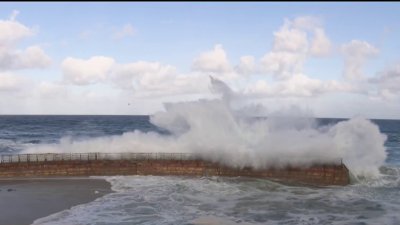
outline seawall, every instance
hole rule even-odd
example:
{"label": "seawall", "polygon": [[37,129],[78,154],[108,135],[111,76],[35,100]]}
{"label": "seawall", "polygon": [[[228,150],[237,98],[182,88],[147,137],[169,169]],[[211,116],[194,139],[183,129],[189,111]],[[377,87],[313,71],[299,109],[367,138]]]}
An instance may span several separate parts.
{"label": "seawall", "polygon": [[246,177],[263,178],[283,182],[315,185],[319,186],[334,185],[345,185],[350,184],[349,171],[345,165],[340,162],[327,165],[315,165],[310,167],[298,168],[289,167],[280,169],[272,168],[260,170],[256,170],[251,168],[233,168],[215,163],[202,160],[195,156],[189,154],[171,153],[121,153],[117,154],[93,153],[83,153],[81,154],[35,154],[13,155],[2,155],[0,166],[0,178],[33,177],[87,176],[141,175],[208,176],[219,176],[234,177],[239,176]]}

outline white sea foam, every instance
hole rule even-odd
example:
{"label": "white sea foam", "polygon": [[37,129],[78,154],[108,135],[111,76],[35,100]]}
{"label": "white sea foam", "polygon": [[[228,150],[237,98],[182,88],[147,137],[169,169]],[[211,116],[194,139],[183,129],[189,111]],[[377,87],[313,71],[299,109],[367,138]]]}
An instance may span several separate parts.
{"label": "white sea foam", "polygon": [[356,176],[375,177],[379,175],[379,167],[383,165],[386,158],[386,150],[384,146],[386,136],[380,133],[378,126],[366,119],[358,117],[345,121],[340,122],[332,126],[318,127],[309,113],[294,107],[270,114],[265,119],[251,119],[242,115],[240,108],[246,106],[246,102],[221,81],[212,78],[212,91],[220,95],[220,99],[203,99],[196,101],[165,104],[165,111],[158,112],[151,116],[150,122],[159,127],[170,131],[171,135],[164,135],[154,132],[145,132],[137,131],[124,133],[124,135],[95,138],[82,141],[73,140],[68,137],[62,138],[59,144],[43,145],[37,145],[26,149],[24,153],[53,152],[184,152],[195,153],[205,159],[237,167],[251,166],[256,168],[260,168],[272,166],[281,167],[289,165],[300,166],[306,166],[315,163],[323,163],[336,162],[341,159]]}
{"label": "white sea foam", "polygon": [[117,176],[104,178],[110,182],[115,193],[108,194],[92,202],[74,207],[35,221],[34,224],[48,225],[93,224],[145,224],[149,225],[164,224],[306,224],[350,224],[363,222],[374,224],[398,224],[400,218],[396,212],[399,210],[399,199],[395,197],[398,191],[392,191],[390,196],[379,188],[362,185],[354,185],[345,187],[316,189],[314,188],[287,186],[264,180],[232,178],[219,178],[215,177],[207,178],[164,177],[152,176]]}

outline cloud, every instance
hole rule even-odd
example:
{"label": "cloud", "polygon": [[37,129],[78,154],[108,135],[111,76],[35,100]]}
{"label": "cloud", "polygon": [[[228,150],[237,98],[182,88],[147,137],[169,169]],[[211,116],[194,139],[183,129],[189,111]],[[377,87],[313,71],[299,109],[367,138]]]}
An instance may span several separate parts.
{"label": "cloud", "polygon": [[375,95],[378,97],[385,99],[395,99],[399,97],[400,93],[400,63],[399,63],[389,66],[385,69],[377,74],[375,77],[371,78],[368,80],[369,84],[373,85],[374,86],[377,93]]}
{"label": "cloud", "polygon": [[243,56],[239,58],[241,59],[240,60],[239,65],[235,67],[236,72],[237,72],[240,74],[248,75],[251,74],[256,71],[256,67],[255,58],[254,56]]}
{"label": "cloud", "polygon": [[325,33],[325,30],[323,29],[321,20],[315,17],[309,16],[301,16],[303,17],[298,17],[293,20],[293,26],[294,28],[302,30],[303,32],[307,32],[307,40],[309,49],[307,49],[308,54],[312,56],[319,57],[329,55],[331,51],[331,42]]}
{"label": "cloud", "polygon": [[0,69],[5,70],[21,69],[38,68],[45,68],[51,64],[51,60],[49,56],[43,51],[43,49],[38,46],[31,46],[23,50],[17,50],[12,52],[10,51],[0,52]]}
{"label": "cloud", "polygon": [[281,27],[279,31],[273,33],[274,36],[273,51],[277,51],[300,52],[306,52],[308,47],[307,33],[304,30],[300,29],[293,25],[291,21],[286,19],[283,26]]}
{"label": "cloud", "polygon": [[268,73],[272,73],[276,78],[281,80],[290,78],[291,76],[302,72],[303,65],[307,57],[311,56],[318,57],[328,55],[331,50],[331,43],[329,39],[326,35],[323,28],[322,28],[320,20],[314,17],[305,16],[303,17],[298,17],[292,20],[285,19],[283,24],[279,30],[273,33],[274,39],[271,51],[267,53],[261,58],[260,63],[261,72]]}
{"label": "cloud", "polygon": [[196,71],[207,72],[224,73],[231,72],[232,70],[226,53],[221,44],[214,45],[214,49],[206,52],[201,53],[198,57],[194,59],[192,66],[192,69]]}
{"label": "cloud", "polygon": [[113,58],[106,57],[102,56],[94,56],[87,60],[69,57],[64,60],[61,65],[63,76],[65,81],[77,85],[84,85],[93,84],[105,80],[107,76],[110,72],[115,62]]}
{"label": "cloud", "polygon": [[198,93],[207,89],[207,83],[204,74],[193,73],[187,74],[178,73],[175,67],[167,64],[163,64],[159,62],[138,61],[133,63],[123,64],[119,64],[112,73],[110,79],[113,84],[120,88],[128,90],[135,90],[135,97],[151,97],[181,94],[185,94]]}
{"label": "cloud", "polygon": [[270,72],[274,74],[276,79],[286,79],[290,78],[293,74],[301,72],[306,57],[304,54],[294,53],[296,52],[279,51],[277,52],[273,51],[266,54],[260,61],[261,65],[263,71],[268,73]]}
{"label": "cloud", "polygon": [[24,85],[27,83],[27,79],[23,77],[14,74],[8,73],[0,73],[0,92],[12,92],[22,90]]}
{"label": "cloud", "polygon": [[8,20],[0,20],[0,70],[14,70],[18,69],[41,68],[48,67],[51,63],[51,59],[46,54],[41,47],[37,46],[30,46],[23,50],[16,49],[17,43],[23,39],[31,36],[35,34],[33,30],[18,22],[16,18],[19,12],[14,10],[12,14]]}
{"label": "cloud", "polygon": [[38,46],[31,46],[24,50],[25,51],[19,52],[17,54],[18,60],[15,61],[15,68],[43,68],[48,66],[51,64],[51,60],[49,56],[47,56],[43,49]]}
{"label": "cloud", "polygon": [[12,45],[16,43],[18,41],[24,38],[34,35],[34,31],[31,29],[22,24],[17,21],[16,22],[17,11],[13,11],[12,15],[11,16],[8,20],[0,20],[0,49],[4,48],[6,46]]}
{"label": "cloud", "polygon": [[135,80],[142,88],[149,89],[155,88],[158,84],[166,81],[172,78],[176,75],[176,68],[170,65],[164,65],[158,62],[139,61],[134,63],[122,64],[118,65],[113,72],[112,78],[113,82],[119,86],[119,87],[129,89],[134,88]]}
{"label": "cloud", "polygon": [[311,44],[310,50],[310,54],[314,56],[324,56],[329,55],[329,54],[331,50],[331,42],[327,36],[326,35],[323,29],[319,28],[315,28],[314,32],[314,37]]}
{"label": "cloud", "polygon": [[343,74],[346,79],[355,81],[364,79],[363,70],[362,72],[363,67],[367,61],[378,54],[379,50],[368,42],[359,40],[353,40],[348,43],[341,45],[341,51],[344,56],[345,65]]}
{"label": "cloud", "polygon": [[135,31],[132,25],[130,24],[126,24],[119,30],[113,34],[113,39],[119,40],[128,37],[133,37],[135,35]]}
{"label": "cloud", "polygon": [[313,30],[317,27],[321,27],[322,25],[321,21],[319,18],[312,16],[299,16],[295,18],[294,18],[292,22],[291,22],[293,27],[295,27],[299,29],[312,31]]}
{"label": "cloud", "polygon": [[64,60],[61,65],[65,82],[70,84],[79,85],[90,85],[98,83],[110,84],[115,88],[125,91],[131,91],[137,97],[155,97],[179,94],[185,94],[196,93],[207,90],[205,75],[196,73],[186,74],[179,74],[174,66],[158,62],[140,61],[123,64],[118,64],[113,58],[101,56],[94,56],[89,59],[80,59],[69,57]]}
{"label": "cloud", "polygon": [[330,92],[350,91],[352,88],[350,85],[338,82],[339,81],[322,81],[317,79],[313,79],[303,74],[296,74],[288,79],[276,82],[270,84],[264,80],[260,80],[254,83],[249,85],[244,89],[243,93],[247,95],[258,97],[310,97],[319,95]]}
{"label": "cloud", "polygon": [[59,98],[63,98],[67,97],[68,93],[68,90],[66,86],[62,84],[58,83],[50,82],[46,81],[42,81],[37,87],[36,90],[40,97],[43,98],[54,98],[58,99]]}

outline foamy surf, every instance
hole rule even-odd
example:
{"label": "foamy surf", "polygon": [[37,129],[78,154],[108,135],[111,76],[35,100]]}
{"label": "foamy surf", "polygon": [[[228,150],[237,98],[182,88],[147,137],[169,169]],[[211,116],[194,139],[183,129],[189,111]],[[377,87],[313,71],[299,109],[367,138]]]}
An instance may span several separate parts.
{"label": "foamy surf", "polygon": [[338,188],[316,188],[287,186],[265,180],[253,179],[211,177],[211,178],[166,177],[150,176],[115,176],[117,177],[103,177],[112,184],[113,193],[104,196],[90,203],[76,206],[58,213],[37,220],[32,224],[54,224],[58,225],[75,224],[145,224],[149,225],[164,224],[351,224],[355,223],[380,224],[398,224],[400,217],[396,212],[400,209],[400,199],[395,196],[397,192],[391,189],[400,187],[398,185],[391,188],[364,183]]}

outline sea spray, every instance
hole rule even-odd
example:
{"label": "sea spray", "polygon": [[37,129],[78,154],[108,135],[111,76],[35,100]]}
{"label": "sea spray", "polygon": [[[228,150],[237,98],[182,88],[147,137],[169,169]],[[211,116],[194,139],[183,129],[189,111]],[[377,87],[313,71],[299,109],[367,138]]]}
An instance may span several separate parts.
{"label": "sea spray", "polygon": [[371,175],[375,176],[379,175],[379,167],[383,165],[387,156],[386,148],[384,146],[387,136],[379,132],[379,127],[368,120],[358,117],[346,121],[340,122],[331,128],[330,132],[332,133],[334,140],[335,150],[343,159],[345,164],[347,165],[351,172],[360,177],[367,177]]}
{"label": "sea spray", "polygon": [[316,163],[330,163],[342,160],[356,176],[379,176],[379,168],[384,162],[386,158],[386,150],[384,146],[386,136],[381,134],[377,126],[368,120],[359,117],[344,121],[332,126],[318,126],[314,118],[309,113],[297,108],[284,109],[261,118],[249,118],[239,113],[241,107],[246,107],[245,101],[236,93],[231,90],[226,84],[219,80],[211,78],[211,90],[215,93],[221,95],[216,99],[202,99],[195,101],[164,104],[166,110],[158,112],[150,117],[150,122],[160,128],[168,131],[168,135],[155,132],[142,132],[137,130],[117,136],[111,136],[78,141],[65,137],[61,139],[59,144],[36,145],[25,150],[24,153],[65,152],[174,152],[193,153],[204,159],[235,167],[249,167],[258,168],[296,166],[309,166]]}

